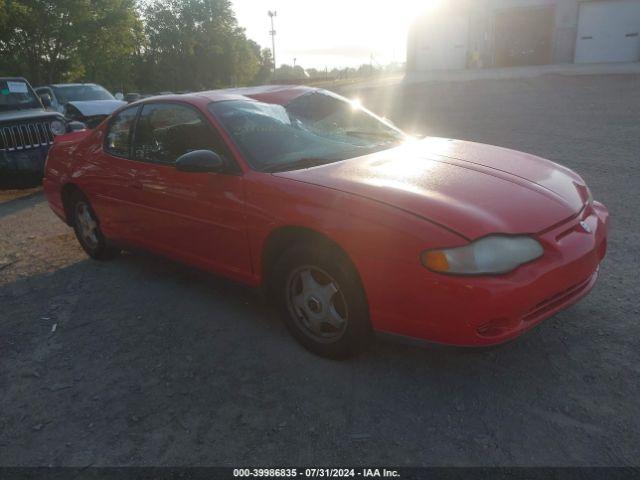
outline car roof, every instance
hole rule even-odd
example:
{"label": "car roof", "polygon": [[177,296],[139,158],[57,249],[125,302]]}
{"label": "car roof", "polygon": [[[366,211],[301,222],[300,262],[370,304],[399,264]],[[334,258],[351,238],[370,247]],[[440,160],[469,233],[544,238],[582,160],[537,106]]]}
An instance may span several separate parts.
{"label": "car roof", "polygon": [[247,87],[221,90],[220,92],[223,93],[242,96],[269,103],[273,103],[286,104],[298,97],[319,90],[318,88],[299,85],[269,85],[267,86]]}
{"label": "car roof", "polygon": [[169,102],[183,102],[195,104],[199,104],[201,108],[206,108],[207,104],[237,100],[251,100],[274,104],[285,105],[297,98],[308,93],[323,91],[319,88],[306,86],[286,85],[270,85],[268,86],[248,87],[224,89],[215,90],[182,94],[162,95],[153,96],[139,99],[116,110],[113,115],[117,114],[123,110],[138,105],[142,105],[150,103]]}
{"label": "car roof", "polygon": [[320,89],[308,86],[276,85],[236,88],[214,90],[177,95],[168,95],[152,97],[141,101],[156,100],[165,100],[178,99],[183,100],[191,98],[197,101],[206,101],[207,103],[250,99],[264,102],[284,105],[301,96],[314,91],[318,91]]}
{"label": "car roof", "polygon": [[47,85],[45,86],[54,87],[70,87],[89,86],[100,86],[94,83],[62,83],[60,84],[53,84]]}

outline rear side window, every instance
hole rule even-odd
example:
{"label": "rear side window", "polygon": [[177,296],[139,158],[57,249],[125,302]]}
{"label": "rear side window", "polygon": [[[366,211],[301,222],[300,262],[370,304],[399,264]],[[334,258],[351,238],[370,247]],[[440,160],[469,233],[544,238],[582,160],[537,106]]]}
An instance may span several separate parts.
{"label": "rear side window", "polygon": [[134,160],[165,164],[172,164],[183,154],[196,150],[211,150],[222,155],[226,154],[222,141],[217,133],[197,111],[187,106],[167,103],[168,104],[150,104],[144,105],[136,128],[134,151]]}
{"label": "rear side window", "polygon": [[132,107],[121,112],[111,121],[108,132],[106,137],[105,150],[112,155],[120,157],[129,158],[130,154],[131,143],[133,128],[139,107]]}

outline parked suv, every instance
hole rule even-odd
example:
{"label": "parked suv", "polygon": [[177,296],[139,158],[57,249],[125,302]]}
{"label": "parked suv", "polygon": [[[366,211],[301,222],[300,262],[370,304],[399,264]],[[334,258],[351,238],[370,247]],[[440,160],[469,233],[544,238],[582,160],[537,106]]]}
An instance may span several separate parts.
{"label": "parked suv", "polygon": [[21,186],[25,183],[35,183],[41,180],[43,173],[45,160],[50,146],[53,142],[55,136],[64,134],[68,129],[63,115],[57,112],[46,111],[41,101],[25,78],[12,78],[0,77],[0,186]]}

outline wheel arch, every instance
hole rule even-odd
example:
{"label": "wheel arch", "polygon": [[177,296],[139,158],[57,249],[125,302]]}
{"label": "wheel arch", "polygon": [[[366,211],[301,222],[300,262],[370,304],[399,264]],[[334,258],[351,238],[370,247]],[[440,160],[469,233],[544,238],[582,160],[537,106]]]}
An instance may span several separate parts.
{"label": "wheel arch", "polygon": [[78,195],[83,195],[82,190],[78,186],[73,183],[66,183],[61,190],[61,197],[65,215],[65,220],[68,226],[73,226],[73,214],[72,210],[73,206],[72,200]]}
{"label": "wheel arch", "polygon": [[316,245],[320,248],[325,248],[334,253],[343,261],[346,261],[353,272],[364,292],[364,285],[355,264],[345,249],[339,243],[323,233],[311,228],[297,225],[279,226],[271,232],[266,239],[263,245],[261,260],[262,284],[265,291],[269,291],[271,276],[273,272],[273,268],[280,257],[284,252],[296,245]]}

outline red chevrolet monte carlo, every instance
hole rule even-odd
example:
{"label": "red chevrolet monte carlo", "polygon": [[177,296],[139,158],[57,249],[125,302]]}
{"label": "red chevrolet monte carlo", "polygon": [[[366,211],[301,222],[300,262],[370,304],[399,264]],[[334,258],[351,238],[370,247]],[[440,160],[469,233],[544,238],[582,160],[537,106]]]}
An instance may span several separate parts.
{"label": "red chevrolet monte carlo", "polygon": [[321,355],[339,358],[355,351],[375,331],[464,346],[492,345],[510,340],[586,295],[592,288],[606,250],[608,210],[595,200],[580,176],[565,167],[531,155],[492,146],[442,138],[413,139],[357,104],[324,90],[288,86],[229,90],[153,98],[121,108],[95,130],[60,136],[49,153],[44,187],[51,209],[74,230],[82,247],[93,258],[106,259],[119,247],[137,246],[265,290],[280,305],[290,331],[305,347]]}

